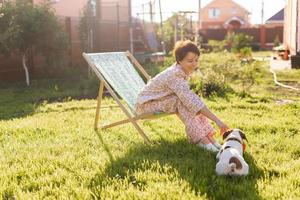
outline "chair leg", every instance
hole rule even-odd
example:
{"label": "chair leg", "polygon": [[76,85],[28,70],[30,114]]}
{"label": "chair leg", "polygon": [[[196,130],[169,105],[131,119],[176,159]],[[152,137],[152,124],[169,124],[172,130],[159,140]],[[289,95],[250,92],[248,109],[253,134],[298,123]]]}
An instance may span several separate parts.
{"label": "chair leg", "polygon": [[144,114],[142,115],[138,115],[140,116],[132,117],[130,120],[130,118],[115,122],[101,127],[101,129],[105,129],[120,125],[125,124],[131,122],[131,119],[135,121],[137,121],[143,119],[151,118],[151,117],[155,115],[151,114]]}
{"label": "chair leg", "polygon": [[144,141],[148,144],[151,144],[151,141],[150,140],[145,133],[140,127],[137,123],[137,122],[133,120],[131,121],[134,126],[142,137],[143,137]]}
{"label": "chair leg", "polygon": [[98,122],[100,118],[100,114],[101,102],[104,88],[104,84],[103,81],[100,81],[99,93],[98,94],[97,101],[96,116],[95,115],[94,129],[97,130],[98,128]]}
{"label": "chair leg", "polygon": [[101,129],[106,129],[116,126],[124,124],[131,122],[131,120],[132,119],[132,120],[136,121],[146,119],[152,119],[163,117],[168,115],[175,114],[175,113],[164,114],[156,115],[152,113],[148,113],[150,114],[144,114],[136,116],[131,118],[130,120],[130,118],[115,122],[112,123],[107,125],[102,126]]}

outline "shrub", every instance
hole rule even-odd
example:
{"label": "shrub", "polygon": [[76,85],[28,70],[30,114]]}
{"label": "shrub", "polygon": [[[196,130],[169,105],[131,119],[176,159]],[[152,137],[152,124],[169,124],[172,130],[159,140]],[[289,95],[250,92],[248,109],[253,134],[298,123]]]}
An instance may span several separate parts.
{"label": "shrub", "polygon": [[229,82],[233,79],[237,78],[237,72],[239,69],[240,65],[240,61],[236,59],[236,55],[229,53],[211,53],[200,58],[200,66],[205,74],[208,68],[212,69],[213,71],[224,76],[225,82]]}
{"label": "shrub", "polygon": [[259,51],[260,49],[260,43],[256,42],[252,42],[251,45],[251,49],[254,51]]}
{"label": "shrub", "polygon": [[255,84],[256,77],[256,73],[259,69],[259,62],[252,62],[252,63],[241,66],[238,75],[239,79],[241,80],[243,91],[247,91],[248,90]]}
{"label": "shrub", "polygon": [[201,96],[206,97],[216,96],[220,96],[224,97],[226,93],[226,92],[229,88],[228,84],[226,83],[224,75],[221,74],[216,72],[211,68],[207,68],[204,74],[200,73],[196,73],[192,76],[191,81],[191,89],[196,93]]}
{"label": "shrub", "polygon": [[[255,80],[257,77],[257,73],[259,70],[259,62],[247,62],[243,64],[237,59],[234,55],[226,53],[211,53],[205,57],[205,59],[201,60],[201,72],[195,72],[191,78],[191,89],[196,93],[204,97],[209,97],[213,96],[226,97],[227,92],[232,92],[233,90],[229,85],[239,83],[242,85],[242,90],[244,94],[255,84]],[[246,53],[250,50],[245,50]],[[222,62],[219,61],[222,60]]]}
{"label": "shrub", "polygon": [[246,47],[252,48],[251,47],[251,43],[253,39],[253,37],[248,35],[242,34],[244,33],[240,33],[235,35],[234,35],[232,39],[232,52],[237,53],[239,53],[241,49],[245,48]]}
{"label": "shrub", "polygon": [[245,47],[241,49],[240,50],[239,57],[245,59],[251,59],[252,57],[252,51],[251,47]]}
{"label": "shrub", "polygon": [[217,41],[219,40],[209,40],[208,42],[208,46],[211,48],[212,52],[220,52],[225,50],[225,46],[227,45],[227,41],[225,40]]}
{"label": "shrub", "polygon": [[276,36],[273,43],[274,44],[274,48],[275,47],[280,45],[280,40],[278,35],[276,35]]}
{"label": "shrub", "polygon": [[153,77],[157,74],[164,70],[170,66],[175,63],[175,60],[173,56],[166,56],[164,61],[161,65],[161,63],[157,64],[153,63],[147,63],[143,65],[143,66],[147,72],[151,77]]}

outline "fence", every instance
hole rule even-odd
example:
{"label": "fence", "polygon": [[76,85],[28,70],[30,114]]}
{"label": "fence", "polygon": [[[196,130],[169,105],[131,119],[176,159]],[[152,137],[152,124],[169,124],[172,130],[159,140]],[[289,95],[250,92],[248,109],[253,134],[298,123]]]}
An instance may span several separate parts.
{"label": "fence", "polygon": [[[85,65],[84,61],[81,57],[82,52],[80,42],[79,32],[78,28],[80,19],[75,17],[59,17],[59,21],[63,24],[67,33],[70,46],[67,57],[66,66],[63,67],[65,68],[84,67]],[[22,61],[20,53],[16,51],[9,57],[4,55],[0,55],[0,81],[5,81],[10,80],[15,81],[20,80],[24,80],[25,74],[24,76],[24,71],[22,67]],[[46,75],[50,70],[46,68],[45,63],[43,57],[39,55],[35,55],[31,52],[28,59],[27,63],[31,77],[34,78],[38,78]],[[49,66],[52,67],[56,67],[55,70],[59,69],[55,66]],[[57,74],[61,73],[58,70]]]}
{"label": "fence", "polygon": [[[271,27],[259,26],[261,27],[253,28],[244,28],[238,29],[233,32],[238,33],[243,33],[247,35],[249,35],[253,37],[253,43],[257,44],[259,45],[261,49],[271,49],[276,38],[278,38],[280,42],[283,42],[283,27]],[[200,30],[199,33],[201,35],[203,43],[207,43],[209,39],[210,40],[223,40],[226,38],[228,31],[227,29],[203,29],[205,30]]]}
{"label": "fence", "polygon": [[[91,27],[92,39],[89,50],[88,51],[92,52],[115,51],[124,51],[130,49],[129,22],[129,12],[128,5],[120,3],[116,3],[102,2],[99,13],[91,18],[93,21],[93,27]],[[46,67],[43,57],[31,53],[27,62],[31,78],[38,78],[48,76],[50,71],[53,76],[59,76],[61,71],[85,68],[86,64],[82,57],[82,51],[79,31],[80,17],[59,17],[59,20],[64,27],[67,33],[70,46],[65,66],[61,69],[53,66]],[[15,81],[20,80],[24,80],[25,74],[23,69],[21,56],[17,51],[9,57],[0,54],[0,81],[5,81],[10,80]],[[49,70],[49,68],[54,70]]]}

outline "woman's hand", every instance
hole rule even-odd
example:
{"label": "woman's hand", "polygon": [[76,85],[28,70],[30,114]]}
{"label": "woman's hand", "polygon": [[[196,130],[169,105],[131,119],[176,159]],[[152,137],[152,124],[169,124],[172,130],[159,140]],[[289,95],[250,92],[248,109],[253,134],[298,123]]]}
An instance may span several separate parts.
{"label": "woman's hand", "polygon": [[222,134],[227,130],[230,128],[225,124],[215,115],[205,106],[200,110],[200,114],[201,113],[205,116],[211,120],[215,122],[220,129],[221,134]]}
{"label": "woman's hand", "polygon": [[222,134],[227,130],[230,128],[224,123],[220,120],[217,120],[216,123],[220,130],[221,134]]}

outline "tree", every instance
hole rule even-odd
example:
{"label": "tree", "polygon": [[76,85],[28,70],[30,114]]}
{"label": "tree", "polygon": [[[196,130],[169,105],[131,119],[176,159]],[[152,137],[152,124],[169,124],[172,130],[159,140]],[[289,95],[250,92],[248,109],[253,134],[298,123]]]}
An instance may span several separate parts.
{"label": "tree", "polygon": [[[230,42],[228,43],[231,43],[232,47],[232,52],[237,53],[239,53],[243,48],[247,47],[251,48],[251,44],[253,40],[253,36],[250,36],[243,33],[239,33],[234,35],[233,34],[232,38],[228,39]],[[230,41],[231,40],[233,41]]]}
{"label": "tree", "polygon": [[[190,29],[190,21],[184,16],[176,13],[173,15],[165,21],[163,23],[164,38],[165,40],[164,42],[166,46],[166,50],[167,52],[173,49],[175,40],[177,41],[177,40],[181,38],[181,34],[183,35],[184,39],[192,39],[190,38],[185,38],[189,35],[190,35],[191,30]],[[161,30],[160,25],[159,27],[157,23],[157,27],[156,28],[158,37],[161,41]],[[177,38],[175,37],[176,27],[176,23],[177,25]],[[182,29],[182,33],[181,31]]]}
{"label": "tree", "polygon": [[32,50],[36,54],[44,55],[48,64],[58,61],[65,54],[68,45],[67,34],[63,31],[62,27],[54,13],[47,4],[39,5],[34,5],[28,1],[24,0],[17,0],[16,2],[6,1],[0,6],[0,53],[4,54],[8,56],[13,52],[18,51],[22,57],[22,65],[24,69],[26,78],[26,83],[29,87],[30,82],[29,73],[27,65],[27,58]]}

